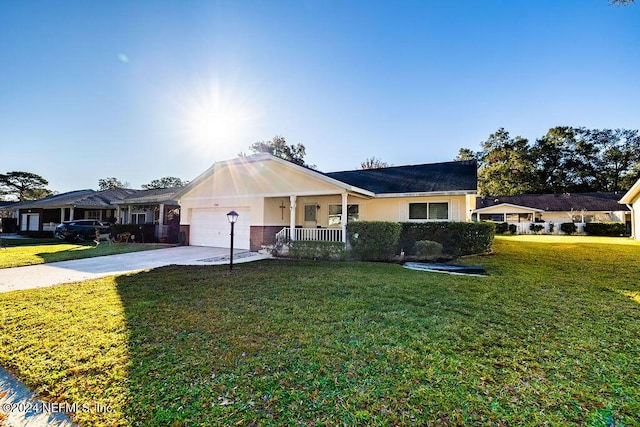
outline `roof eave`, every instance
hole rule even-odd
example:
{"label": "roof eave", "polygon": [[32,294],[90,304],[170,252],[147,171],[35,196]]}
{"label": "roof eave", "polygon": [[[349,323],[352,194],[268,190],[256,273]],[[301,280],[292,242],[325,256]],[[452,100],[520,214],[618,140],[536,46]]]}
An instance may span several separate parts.
{"label": "roof eave", "polygon": [[346,192],[358,193],[367,196],[374,197],[375,193],[340,181],[312,169],[304,167],[270,154],[263,153],[245,157],[241,157],[214,163],[213,165],[186,186],[173,197],[178,201],[192,189],[198,186],[205,180],[215,173],[216,169],[226,166],[242,163],[250,163],[269,160],[285,165],[315,178],[336,186],[342,189]]}
{"label": "roof eave", "polygon": [[389,193],[376,193],[375,196],[377,198],[389,198],[412,197],[417,197],[440,196],[456,196],[473,195],[477,194],[477,190],[451,190],[447,191],[420,192]]}
{"label": "roof eave", "polygon": [[487,206],[482,208],[478,208],[472,211],[472,213],[480,213],[487,210],[495,208],[504,206],[505,207],[519,208],[520,209],[538,212],[538,213],[542,213],[546,212],[545,210],[537,208],[527,206],[519,205],[508,203],[500,203],[495,205]]}
{"label": "roof eave", "polygon": [[640,178],[630,189],[620,200],[619,203],[622,204],[629,204],[633,203],[634,199],[638,197],[639,194],[640,196]]}

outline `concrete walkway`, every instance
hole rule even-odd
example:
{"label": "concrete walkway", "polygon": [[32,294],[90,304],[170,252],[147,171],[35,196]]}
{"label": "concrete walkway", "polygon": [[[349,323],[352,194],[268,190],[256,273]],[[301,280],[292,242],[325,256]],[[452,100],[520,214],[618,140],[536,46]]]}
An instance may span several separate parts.
{"label": "concrete walkway", "polygon": [[61,412],[60,406],[45,403],[39,400],[36,395],[29,390],[9,372],[0,367],[0,413],[6,415],[6,420],[3,422],[0,418],[0,426],[15,427],[71,427],[76,426],[64,412]]}
{"label": "concrete walkway", "polygon": [[[216,265],[229,263],[229,249],[225,248],[197,247],[193,246],[182,246],[168,248],[75,260],[21,267],[0,269],[0,293],[55,285],[150,269],[168,265]],[[267,255],[238,250],[234,252],[234,264],[269,258]]]}

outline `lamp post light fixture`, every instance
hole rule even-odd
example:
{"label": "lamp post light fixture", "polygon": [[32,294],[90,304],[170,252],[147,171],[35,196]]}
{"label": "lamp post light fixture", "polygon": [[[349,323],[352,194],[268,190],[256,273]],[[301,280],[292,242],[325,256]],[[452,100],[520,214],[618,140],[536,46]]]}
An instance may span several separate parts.
{"label": "lamp post light fixture", "polygon": [[231,225],[230,242],[230,261],[229,270],[232,271],[233,267],[233,256],[234,234],[234,226],[238,219],[239,215],[236,211],[232,210],[227,215],[228,220]]}

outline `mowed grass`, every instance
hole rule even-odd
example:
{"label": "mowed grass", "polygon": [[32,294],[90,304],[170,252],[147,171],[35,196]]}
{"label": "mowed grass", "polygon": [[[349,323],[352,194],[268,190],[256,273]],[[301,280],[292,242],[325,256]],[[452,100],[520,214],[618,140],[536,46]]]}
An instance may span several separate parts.
{"label": "mowed grass", "polygon": [[0,294],[0,362],[49,401],[110,406],[111,412],[80,412],[71,415],[83,425],[354,425],[582,425],[605,426],[640,424],[640,245],[621,239],[583,240],[571,237],[560,242],[539,239],[498,237],[494,255],[466,258],[463,262],[486,265],[491,277],[480,278],[411,271],[394,264],[270,261],[240,265],[230,274],[225,267],[166,267],[142,273],[44,289]]}
{"label": "mowed grass", "polygon": [[72,244],[60,242],[56,244],[25,246],[16,246],[0,248],[0,268],[7,268],[86,258],[126,253],[163,248],[168,246],[164,244],[110,244],[103,242],[98,246],[93,243],[81,244]]}

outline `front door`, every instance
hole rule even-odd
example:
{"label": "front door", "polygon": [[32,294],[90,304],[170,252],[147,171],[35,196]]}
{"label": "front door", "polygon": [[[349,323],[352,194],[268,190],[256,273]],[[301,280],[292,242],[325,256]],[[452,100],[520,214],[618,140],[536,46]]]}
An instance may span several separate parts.
{"label": "front door", "polygon": [[304,228],[317,228],[317,210],[318,206],[315,204],[305,204],[304,207]]}

